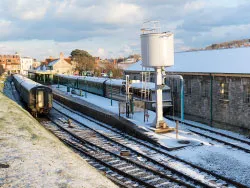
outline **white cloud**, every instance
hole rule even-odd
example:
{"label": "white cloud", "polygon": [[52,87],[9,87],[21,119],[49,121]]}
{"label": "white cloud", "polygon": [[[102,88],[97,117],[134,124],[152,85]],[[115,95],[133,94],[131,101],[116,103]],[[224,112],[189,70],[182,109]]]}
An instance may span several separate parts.
{"label": "white cloud", "polygon": [[12,31],[12,22],[7,20],[0,20],[0,27],[1,29],[0,34],[0,38],[3,37],[8,36],[10,32],[11,29]]}
{"label": "white cloud", "polygon": [[0,48],[12,52],[18,51],[25,52],[25,55],[29,55],[42,59],[50,55],[57,56],[61,50],[66,54],[77,48],[89,51],[92,55],[97,56],[99,55],[109,57],[125,56],[134,53],[140,53],[140,29],[145,18],[152,20],[161,20],[161,31],[170,31],[175,33],[175,46],[177,51],[184,50],[188,48],[203,47],[210,44],[228,40],[249,37],[249,31],[250,17],[249,13],[250,4],[248,0],[158,0],[147,1],[143,0],[67,0],[0,0],[0,26],[1,30],[0,35]]}
{"label": "white cloud", "polygon": [[123,3],[116,0],[97,2],[99,3],[85,6],[84,4],[80,6],[80,0],[65,0],[56,2],[56,9],[55,14],[57,18],[65,19],[69,18],[73,21],[78,20],[90,22],[102,23],[111,24],[130,24],[141,23],[143,16],[143,11],[138,5],[130,3]]}
{"label": "white cloud", "polygon": [[199,0],[195,1],[187,2],[184,6],[184,11],[186,12],[190,12],[199,10],[205,8],[205,6],[208,4],[203,0]]}
{"label": "white cloud", "polygon": [[106,56],[106,53],[104,49],[102,48],[98,48],[97,52],[97,56],[103,58],[107,57]]}
{"label": "white cloud", "polygon": [[206,31],[208,32],[203,32],[198,36],[191,37],[194,42],[205,41],[210,41],[210,44],[215,43],[217,43],[229,40],[234,40],[238,39],[249,38],[250,24],[241,24],[243,25],[238,25],[220,26],[211,28],[211,30]]}
{"label": "white cloud", "polygon": [[38,20],[43,19],[50,5],[50,1],[48,0],[13,0],[9,1],[5,0],[1,3],[5,6],[6,11],[7,9],[6,13],[10,12],[12,17],[23,20]]}

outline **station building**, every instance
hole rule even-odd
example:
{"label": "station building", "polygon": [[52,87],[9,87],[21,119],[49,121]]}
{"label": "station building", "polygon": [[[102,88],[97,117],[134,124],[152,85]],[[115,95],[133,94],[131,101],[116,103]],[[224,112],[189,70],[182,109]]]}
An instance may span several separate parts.
{"label": "station building", "polygon": [[73,68],[72,63],[66,60],[65,59],[63,53],[60,53],[60,58],[50,61],[46,66],[47,70],[50,70],[56,73],[61,74],[72,74]]}
{"label": "station building", "polygon": [[[250,135],[250,53],[250,47],[246,48],[241,48],[225,49],[205,51],[180,52],[175,54],[175,62],[174,66],[165,69],[167,75],[181,75],[184,80],[184,93],[185,119],[193,120],[213,126],[238,132],[248,135]],[[180,113],[180,97],[180,81],[175,78],[166,79],[166,83],[170,86],[172,92],[173,108],[171,113],[178,116]],[[142,79],[142,72],[148,72],[150,75],[150,81],[154,82],[155,77],[153,68],[143,69],[141,63],[143,62],[139,61],[132,65],[124,71],[124,75],[130,75],[130,79]]]}
{"label": "station building", "polygon": [[45,84],[52,83],[53,81],[53,75],[56,74],[72,74],[74,69],[74,68],[73,64],[69,61],[68,62],[68,58],[64,58],[64,57],[63,53],[60,53],[60,57],[56,59],[54,58],[48,58],[46,59],[46,63],[42,62],[44,63],[38,67],[34,70],[29,70],[28,73],[28,77],[33,80],[37,82]]}

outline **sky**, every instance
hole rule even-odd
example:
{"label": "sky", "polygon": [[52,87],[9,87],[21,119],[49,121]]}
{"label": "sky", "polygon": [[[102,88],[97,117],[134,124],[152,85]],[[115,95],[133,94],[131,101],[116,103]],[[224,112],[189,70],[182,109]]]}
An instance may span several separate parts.
{"label": "sky", "polygon": [[150,21],[155,20],[160,21],[161,31],[169,31],[174,33],[175,51],[183,51],[192,48],[201,48],[211,44],[225,41],[250,38],[250,0],[10,0],[0,0],[0,54],[13,54],[17,52],[22,56],[30,56],[42,60],[49,56],[58,57],[61,51],[67,56],[75,49],[82,49],[87,51],[94,56],[98,56],[102,58],[114,58],[136,53],[140,53],[140,39],[141,29],[145,21]]}

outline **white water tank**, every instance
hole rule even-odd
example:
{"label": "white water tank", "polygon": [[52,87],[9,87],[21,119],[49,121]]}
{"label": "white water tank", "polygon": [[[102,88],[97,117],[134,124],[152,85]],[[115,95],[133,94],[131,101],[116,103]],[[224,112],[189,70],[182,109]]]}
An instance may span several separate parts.
{"label": "white water tank", "polygon": [[165,33],[153,33],[141,34],[141,47],[142,61],[142,65],[146,67],[160,67],[164,66],[165,67],[174,65],[174,37],[173,33],[167,32],[163,32]]}

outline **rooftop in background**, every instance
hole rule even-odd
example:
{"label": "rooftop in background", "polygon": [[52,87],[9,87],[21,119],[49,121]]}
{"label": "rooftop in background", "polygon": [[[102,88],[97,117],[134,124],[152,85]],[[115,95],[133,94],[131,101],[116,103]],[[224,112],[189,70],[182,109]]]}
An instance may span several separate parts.
{"label": "rooftop in background", "polygon": [[41,63],[46,65],[46,66],[51,62],[59,59],[60,58],[60,59],[64,59],[66,61],[71,64],[71,58],[69,57],[64,57],[64,55],[61,51],[60,53],[60,57],[59,58],[53,58],[55,57],[49,56],[51,57],[44,59],[46,60]]}
{"label": "rooftop in background", "polygon": [[[174,66],[165,69],[169,72],[190,72],[196,73],[194,72],[205,73],[221,73],[246,74],[250,74],[250,48],[234,48],[230,49],[210,50],[202,51],[180,52],[176,52],[174,58],[175,58],[174,62]],[[142,70],[141,61],[139,61],[127,68],[125,71],[136,72]],[[148,71],[153,71],[153,68],[148,68]]]}
{"label": "rooftop in background", "polygon": [[56,64],[56,63],[60,61],[60,59],[56,59],[54,60],[50,62],[49,62],[47,66],[52,66]]}

